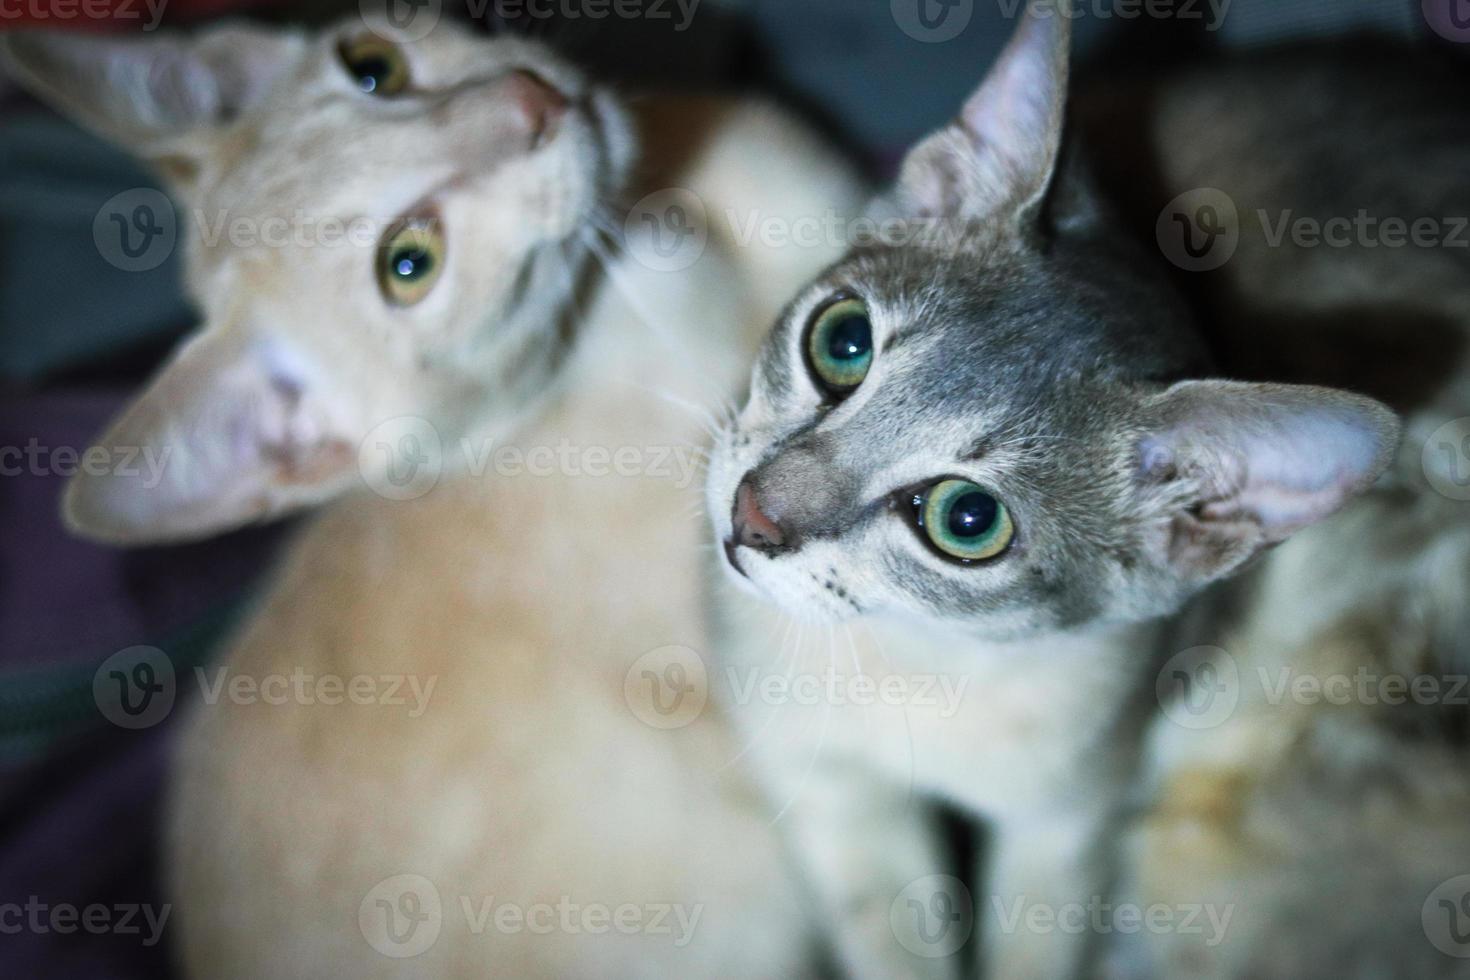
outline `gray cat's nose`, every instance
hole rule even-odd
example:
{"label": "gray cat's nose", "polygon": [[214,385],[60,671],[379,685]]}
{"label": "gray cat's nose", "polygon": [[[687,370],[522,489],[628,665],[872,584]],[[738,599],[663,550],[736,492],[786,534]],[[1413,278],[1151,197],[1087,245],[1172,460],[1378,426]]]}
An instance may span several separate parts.
{"label": "gray cat's nose", "polygon": [[779,551],[787,546],[787,534],[762,509],[751,478],[747,476],[741,483],[737,491],[732,515],[733,539],[737,544],[768,553]]}

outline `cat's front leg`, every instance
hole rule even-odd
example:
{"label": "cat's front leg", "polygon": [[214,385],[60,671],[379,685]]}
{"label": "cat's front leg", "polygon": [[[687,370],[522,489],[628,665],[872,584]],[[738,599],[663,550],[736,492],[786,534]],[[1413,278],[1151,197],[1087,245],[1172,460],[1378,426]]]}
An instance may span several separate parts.
{"label": "cat's front leg", "polygon": [[981,975],[986,980],[1068,980],[1082,976],[1093,950],[1098,947],[1100,934],[1107,929],[1109,866],[1106,843],[1111,811],[1101,807],[1009,815],[996,823],[978,880],[976,915],[979,923]]}
{"label": "cat's front leg", "polygon": [[880,774],[853,766],[825,766],[820,762],[809,769],[791,765],[771,784],[777,806],[785,808],[779,823],[797,861],[804,867],[808,891],[833,945],[842,976],[854,980],[938,980],[965,974],[964,947],[974,925],[968,894],[953,876],[937,811],[931,803],[883,779]]}

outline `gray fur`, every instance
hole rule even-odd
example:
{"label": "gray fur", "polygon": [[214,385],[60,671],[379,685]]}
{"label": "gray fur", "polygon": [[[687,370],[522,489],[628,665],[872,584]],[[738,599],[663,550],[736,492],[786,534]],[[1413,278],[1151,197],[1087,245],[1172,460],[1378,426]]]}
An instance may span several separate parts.
{"label": "gray fur", "polygon": [[[1000,830],[981,887],[993,899],[1016,898],[1017,888],[1084,903],[1098,880],[1090,860],[1051,864],[1047,877],[1014,873],[1043,864],[1016,826],[1071,825],[1059,848],[1095,856],[1108,819],[1076,821],[1077,813],[1107,814],[1118,801],[1091,774],[1123,777],[1142,750],[1129,736],[1155,704],[1130,705],[1126,677],[1160,651],[1237,641],[1241,657],[1318,659],[1342,624],[1324,613],[1306,639],[1286,628],[1292,604],[1356,560],[1385,569],[1415,539],[1360,516],[1383,506],[1417,528],[1438,504],[1419,496],[1396,512],[1388,482],[1346,517],[1313,527],[1373,488],[1399,451],[1399,421],[1382,403],[1332,387],[1219,381],[1199,325],[1176,293],[1163,258],[1142,252],[1091,186],[1081,148],[1037,127],[1059,125],[1060,113],[1031,97],[1047,84],[996,95],[1024,57],[1064,80],[1066,30],[1029,15],[993,76],[952,125],[911,153],[899,186],[875,211],[909,219],[910,239],[858,247],[792,303],[761,352],[749,402],[713,454],[709,495],[712,522],[741,584],[804,619],[918,624],[896,659],[989,671],[1002,650],[1025,704],[995,684],[976,717],[1021,713],[1036,727],[1030,759],[1004,755],[1015,729],[990,729],[929,786]],[[1123,976],[1327,976],[1344,967],[1433,962],[1414,903],[1435,884],[1431,862],[1381,839],[1383,814],[1340,814],[1362,779],[1384,792],[1382,759],[1404,757],[1401,736],[1348,726],[1363,743],[1333,742],[1339,729],[1307,711],[1303,717],[1251,713],[1177,751],[1170,721],[1155,721],[1144,815],[1127,838],[1124,895],[1140,900],[1237,902],[1243,914],[1227,947],[1200,950],[1178,935],[1116,943],[1107,962]],[[1304,121],[1278,110],[1280,73],[1265,72],[1260,86],[1196,76],[1184,97],[1169,83],[1149,138],[1178,149],[1164,160],[1165,200],[1194,186],[1224,186],[1230,165],[1247,184],[1290,173],[1333,199],[1312,206],[1337,210],[1373,178],[1323,177],[1334,137],[1304,136],[1320,169],[1261,160],[1259,146],[1289,147]],[[1247,248],[1219,277],[1237,291],[1229,311],[1251,317],[1363,296],[1406,275],[1402,252],[1372,269],[1363,255],[1274,254]],[[986,562],[959,566],[925,546],[903,501],[912,490],[951,476],[973,480],[1007,503],[1018,529],[1010,551]],[[802,343],[811,319],[833,296],[866,300],[877,352],[868,378],[842,400],[827,396],[806,369]],[[1070,976],[1080,960],[1060,939],[990,936],[987,976]],[[1460,859],[1464,836],[1445,825],[1446,801],[1464,796],[1454,762],[1438,747],[1425,755],[1449,788],[1398,811]],[[1280,545],[1244,581],[1268,574],[1277,604],[1246,598],[1238,605],[1197,604],[1188,639],[1158,622]],[[1190,831],[1218,818],[1210,810],[1172,809],[1176,783],[1198,777],[1228,796],[1242,786],[1241,812],[1221,819],[1222,848],[1188,846]],[[743,484],[782,533],[782,548],[753,548],[732,537],[734,491]],[[1379,888],[1393,905],[1391,929],[1361,939],[1351,956],[1328,948],[1377,925],[1367,908],[1341,909],[1330,896],[1343,887]],[[980,784],[1005,777],[999,761],[1045,769],[1059,785],[1022,805]],[[1045,659],[1092,644],[1094,700],[1074,690],[1077,661],[1056,658],[1055,690],[1037,700]],[[1362,570],[1332,587],[1385,624],[1401,621]],[[1049,724],[1066,709],[1119,720],[1102,743]],[[1329,875],[1332,846],[1361,853],[1372,869]],[[1298,757],[1264,751],[1258,739],[1285,725],[1276,743],[1322,748]],[[1317,840],[1304,813],[1338,812],[1337,834]],[[1149,623],[1122,644],[1102,638],[1109,627]],[[1360,115],[1344,137],[1369,156]],[[1211,744],[1232,756],[1224,767],[1208,759]],[[1434,309],[1466,310],[1457,293]],[[951,638],[933,646],[926,631],[939,627]],[[1310,81],[1325,99],[1331,75]]]}

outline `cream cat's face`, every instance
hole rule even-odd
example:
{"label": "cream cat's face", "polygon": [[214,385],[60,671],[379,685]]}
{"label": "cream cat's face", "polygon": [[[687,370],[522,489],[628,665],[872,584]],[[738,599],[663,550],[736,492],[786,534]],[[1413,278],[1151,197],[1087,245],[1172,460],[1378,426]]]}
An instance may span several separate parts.
{"label": "cream cat's face", "polygon": [[400,40],[386,24],[354,20],[314,35],[231,26],[196,35],[117,40],[24,33],[2,39],[13,72],[57,106],[156,165],[171,187],[189,292],[203,315],[199,330],[98,442],[109,449],[144,448],[167,454],[157,486],[118,474],[79,476],[67,490],[66,515],[74,530],[117,543],[197,537],[333,496],[390,464],[390,455],[359,452],[369,434],[397,418],[425,419],[447,446],[475,433],[489,436],[528,408],[550,380],[570,339],[568,311],[588,262],[589,223],[596,208],[619,188],[632,154],[627,125],[611,99],[539,45],[512,38],[482,37],[446,23],[422,40]]}

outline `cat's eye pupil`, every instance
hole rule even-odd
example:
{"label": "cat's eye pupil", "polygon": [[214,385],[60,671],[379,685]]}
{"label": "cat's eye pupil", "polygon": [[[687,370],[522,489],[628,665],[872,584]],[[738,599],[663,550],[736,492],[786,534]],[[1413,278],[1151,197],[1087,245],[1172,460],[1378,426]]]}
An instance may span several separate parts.
{"label": "cat's eye pupil", "polygon": [[829,335],[828,346],[828,355],[839,361],[851,361],[867,356],[872,351],[871,326],[869,320],[863,316],[851,316],[833,326]]}
{"label": "cat's eye pupil", "polygon": [[973,538],[986,534],[995,524],[998,514],[998,504],[994,497],[979,490],[959,497],[952,505],[948,515],[948,527],[950,532],[960,538]]}
{"label": "cat's eye pupil", "polygon": [[429,272],[432,265],[432,257],[423,250],[416,249],[398,252],[393,258],[391,265],[395,275],[406,281],[414,281],[422,278]]}
{"label": "cat's eye pupil", "polygon": [[351,66],[353,72],[362,91],[369,94],[376,92],[392,73],[392,66],[386,58],[381,56],[368,56],[357,59]]}

